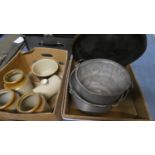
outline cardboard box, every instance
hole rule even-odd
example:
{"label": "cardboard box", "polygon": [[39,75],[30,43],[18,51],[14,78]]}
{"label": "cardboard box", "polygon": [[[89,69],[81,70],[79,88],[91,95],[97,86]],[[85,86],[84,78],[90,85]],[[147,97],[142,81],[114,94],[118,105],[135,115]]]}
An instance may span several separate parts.
{"label": "cardboard box", "polygon": [[112,121],[118,120],[116,121],[123,120],[134,120],[132,121],[141,120],[149,120],[151,119],[149,115],[147,107],[147,103],[145,101],[141,90],[130,66],[127,67],[128,70],[130,74],[131,78],[133,82],[133,87],[130,92],[126,100],[119,105],[118,107],[112,108],[112,111],[108,113],[96,116],[85,113],[78,110],[75,104],[71,99],[69,92],[69,84],[68,86],[69,80],[69,76],[72,70],[75,66],[75,63],[72,56],[71,58],[68,67],[67,76],[65,84],[65,90],[67,90],[64,94],[63,104],[62,109],[62,116],[64,120],[107,120],[114,120]]}
{"label": "cardboard box", "polygon": [[52,96],[52,98],[49,102],[49,104],[53,110],[51,112],[37,113],[28,114],[14,113],[2,111],[0,111],[0,120],[40,120],[38,121],[47,120],[45,121],[52,120],[62,120],[61,113],[62,99],[64,90],[64,81],[66,77],[66,73],[68,64],[69,57],[68,55],[68,51],[64,50],[55,49],[49,48],[35,48],[30,52],[32,53],[23,54],[20,52],[5,66],[0,70],[0,87],[2,90],[3,86],[3,77],[6,72],[12,69],[20,69],[24,71],[24,72],[29,74],[32,63],[42,58],[49,58],[56,60],[59,64],[59,71],[56,73],[62,77],[61,89],[60,90],[54,98]]}

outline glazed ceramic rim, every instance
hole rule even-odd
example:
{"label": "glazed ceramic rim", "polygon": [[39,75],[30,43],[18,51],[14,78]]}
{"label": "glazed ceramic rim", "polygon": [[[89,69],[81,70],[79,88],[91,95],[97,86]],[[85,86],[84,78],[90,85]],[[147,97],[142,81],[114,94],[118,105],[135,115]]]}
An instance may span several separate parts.
{"label": "glazed ceramic rim", "polygon": [[[40,95],[35,93],[29,93],[31,94],[27,94],[22,96],[21,97],[17,105],[17,111],[21,113],[33,113],[40,105],[42,101],[42,99]],[[38,102],[34,107],[29,110],[26,111],[21,109],[21,107],[23,103],[23,101],[29,97],[31,96],[36,96],[38,100]]]}
{"label": "glazed ceramic rim", "polygon": [[[34,63],[33,64],[31,68],[33,74],[39,77],[47,77],[52,75],[57,72],[57,71],[59,67],[57,62],[53,59],[41,59],[39,60]],[[46,75],[41,75],[37,73],[34,71],[34,66],[35,68],[37,64],[38,66],[38,64],[43,62],[44,61],[52,62],[53,63],[55,67],[52,72]],[[51,66],[52,66],[52,65],[51,64]]]}
{"label": "glazed ceramic rim", "polygon": [[[131,78],[128,72],[124,67],[125,66],[123,66],[116,62],[108,59],[93,59],[85,61],[78,65],[77,66],[75,70],[75,77],[79,85],[86,91],[91,95],[95,95],[102,96],[104,95],[98,94],[96,93],[91,91],[86,87],[82,84],[78,77],[78,72],[81,67],[85,65],[87,65],[93,62],[103,62],[103,61],[108,63],[112,63],[114,65],[118,67],[122,70],[123,70],[126,75],[130,81],[128,87],[125,87],[127,88],[123,91],[119,93],[116,93],[110,96],[117,95],[119,95],[123,93],[125,91],[129,89],[132,84],[131,79]],[[107,94],[106,96],[108,96]]]}
{"label": "glazed ceramic rim", "polygon": [[0,105],[0,110],[4,109],[10,105],[14,100],[16,96],[14,92],[12,90],[2,89],[1,91],[0,89],[0,94],[11,93],[11,99],[5,104],[1,106]]}
{"label": "glazed ceramic rim", "polygon": [[[18,69],[14,69],[9,71],[4,75],[3,79],[4,83],[9,84],[13,84],[17,83],[22,80],[24,76],[24,72],[22,70]],[[17,80],[10,82],[6,79],[9,77],[12,77],[10,76],[14,74],[17,73],[21,74],[21,77]]]}

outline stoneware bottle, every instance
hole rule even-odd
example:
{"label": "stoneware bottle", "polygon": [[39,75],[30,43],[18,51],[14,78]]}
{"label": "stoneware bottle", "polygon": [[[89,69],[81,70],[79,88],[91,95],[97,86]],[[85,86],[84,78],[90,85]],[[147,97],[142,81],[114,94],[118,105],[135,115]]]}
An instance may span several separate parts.
{"label": "stoneware bottle", "polygon": [[34,113],[45,112],[49,112],[50,110],[50,108],[45,99],[42,95],[33,93],[32,93],[25,95],[21,96],[21,97],[17,105],[17,111],[20,113]]}
{"label": "stoneware bottle", "polygon": [[29,76],[25,74],[22,70],[17,69],[13,69],[15,70],[12,70],[6,73],[3,78],[4,84],[4,88],[9,89],[15,90],[21,94],[24,94],[32,92],[33,86],[31,81],[30,80]]}
{"label": "stoneware bottle", "polygon": [[59,90],[61,85],[61,79],[56,75],[54,75],[48,79],[45,79],[41,80],[41,84],[35,88],[33,90],[34,93],[38,93],[44,95],[46,99],[48,99],[55,95],[57,93],[58,93]]}
{"label": "stoneware bottle", "polygon": [[15,112],[16,110],[17,104],[19,100],[19,95],[13,91],[12,90],[8,90],[5,89],[1,90],[0,91],[0,110],[4,111]]}

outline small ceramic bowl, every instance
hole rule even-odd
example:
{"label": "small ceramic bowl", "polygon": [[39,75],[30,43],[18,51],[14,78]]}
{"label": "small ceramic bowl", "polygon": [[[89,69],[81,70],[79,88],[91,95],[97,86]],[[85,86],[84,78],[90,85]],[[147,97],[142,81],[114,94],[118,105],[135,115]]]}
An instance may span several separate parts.
{"label": "small ceramic bowl", "polygon": [[43,59],[39,60],[33,64],[31,70],[32,68],[32,73],[37,76],[40,77],[48,77],[54,74],[58,69],[58,64],[55,60],[47,59]]}

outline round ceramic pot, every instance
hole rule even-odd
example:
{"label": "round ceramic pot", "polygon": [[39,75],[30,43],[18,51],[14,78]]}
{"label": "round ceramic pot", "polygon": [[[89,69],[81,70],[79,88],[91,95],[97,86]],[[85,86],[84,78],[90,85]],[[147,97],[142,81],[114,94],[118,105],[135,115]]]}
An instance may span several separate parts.
{"label": "round ceramic pot", "polygon": [[2,89],[4,90],[0,90],[0,110],[15,112],[16,110],[17,104],[19,100],[19,95],[13,91],[12,90],[8,90]]}
{"label": "round ceramic pot", "polygon": [[20,99],[17,105],[17,111],[21,113],[28,113],[45,112],[50,111],[49,105],[47,103],[44,97],[41,95],[33,93],[28,94],[24,95],[23,95]]}
{"label": "round ceramic pot", "polygon": [[32,65],[31,69],[33,74],[39,77],[48,77],[52,75],[57,71],[59,67],[57,62],[55,60],[49,59],[42,59],[40,60],[39,60]]}
{"label": "round ceramic pot", "polygon": [[4,84],[4,88],[9,89],[11,89],[16,91],[20,93],[20,94],[24,94],[32,92],[33,86],[31,81],[30,80],[29,76],[25,74],[22,70],[17,69],[13,69],[15,70],[12,70],[6,73],[3,78]]}

